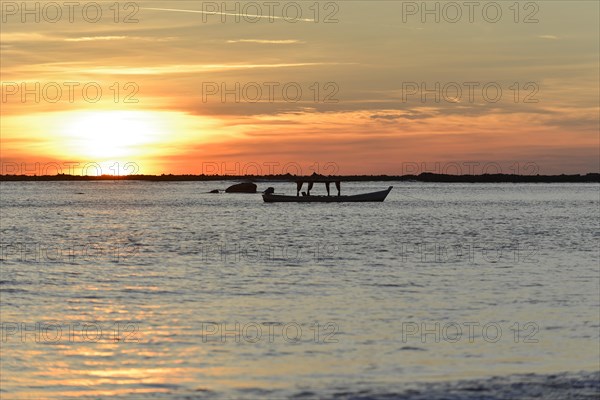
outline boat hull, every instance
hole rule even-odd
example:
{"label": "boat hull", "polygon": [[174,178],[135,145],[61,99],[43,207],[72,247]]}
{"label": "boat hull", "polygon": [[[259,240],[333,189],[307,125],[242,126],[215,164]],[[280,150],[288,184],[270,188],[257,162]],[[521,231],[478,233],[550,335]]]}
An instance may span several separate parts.
{"label": "boat hull", "polygon": [[394,186],[390,186],[388,189],[381,191],[361,194],[344,196],[294,196],[270,194],[263,194],[263,200],[268,203],[282,202],[313,203],[311,202],[326,203],[360,202],[383,202]]}

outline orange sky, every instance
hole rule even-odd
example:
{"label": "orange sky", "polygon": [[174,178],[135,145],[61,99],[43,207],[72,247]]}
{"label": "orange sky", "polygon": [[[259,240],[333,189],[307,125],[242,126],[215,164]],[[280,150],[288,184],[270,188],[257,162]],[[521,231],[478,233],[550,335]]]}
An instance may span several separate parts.
{"label": "orange sky", "polygon": [[422,12],[420,2],[365,1],[279,2],[271,10],[266,2],[229,2],[226,11],[219,2],[165,1],[118,3],[119,13],[115,14],[114,0],[102,3],[101,17],[93,7],[58,10],[47,1],[25,13],[20,2],[2,2],[1,57],[1,173],[40,173],[51,162],[66,168],[66,162],[101,165],[106,174],[110,165],[135,163],[137,173],[283,173],[398,174],[423,171],[477,173],[493,171],[549,174],[599,172],[599,5],[591,1],[523,2],[517,13],[512,2],[497,2],[501,16],[485,2],[470,15],[466,6],[458,11],[435,2],[426,3],[439,14]]}

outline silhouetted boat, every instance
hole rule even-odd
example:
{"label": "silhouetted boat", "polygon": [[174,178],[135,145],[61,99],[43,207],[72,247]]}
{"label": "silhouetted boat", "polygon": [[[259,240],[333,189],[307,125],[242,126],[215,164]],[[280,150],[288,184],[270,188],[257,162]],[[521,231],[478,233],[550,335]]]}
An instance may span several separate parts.
{"label": "silhouetted boat", "polygon": [[[297,196],[275,194],[273,188],[268,188],[262,195],[264,201],[269,203],[274,202],[322,202],[329,203],[352,202],[383,202],[394,186],[389,186],[388,189],[380,191],[353,195],[340,195],[340,181],[335,181],[320,177],[315,177],[313,174],[313,177],[299,180],[296,181],[297,185]],[[327,191],[328,195],[319,196],[309,195],[314,182],[321,182],[326,184]],[[330,196],[329,184],[334,182],[338,190],[337,196]],[[309,182],[308,193],[303,192],[300,196],[300,189],[305,181]]]}
{"label": "silhouetted boat", "polygon": [[315,196],[311,195],[301,196],[278,195],[276,194],[266,193],[262,195],[265,202],[325,202],[329,203],[350,202],[383,202],[394,186],[391,186],[387,189],[382,191],[353,195],[325,196]]}

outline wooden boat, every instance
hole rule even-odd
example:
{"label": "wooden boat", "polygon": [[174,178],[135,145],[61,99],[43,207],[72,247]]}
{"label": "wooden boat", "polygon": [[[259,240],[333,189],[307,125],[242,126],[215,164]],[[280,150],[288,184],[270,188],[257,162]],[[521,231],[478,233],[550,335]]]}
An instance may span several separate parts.
{"label": "wooden boat", "polygon": [[274,194],[272,191],[267,190],[262,196],[264,201],[268,203],[279,202],[320,202],[329,203],[352,202],[383,202],[394,186],[390,186],[388,189],[381,191],[352,195],[342,195],[332,196],[328,195],[324,196],[316,196],[303,193],[303,196],[297,195],[295,196]]}
{"label": "wooden boat", "polygon": [[383,202],[394,186],[391,186],[387,189],[382,191],[353,195],[323,196],[312,196],[314,195],[299,196],[279,195],[271,193],[265,193],[262,195],[264,201],[268,203],[277,202],[322,202],[329,203],[352,202]]}

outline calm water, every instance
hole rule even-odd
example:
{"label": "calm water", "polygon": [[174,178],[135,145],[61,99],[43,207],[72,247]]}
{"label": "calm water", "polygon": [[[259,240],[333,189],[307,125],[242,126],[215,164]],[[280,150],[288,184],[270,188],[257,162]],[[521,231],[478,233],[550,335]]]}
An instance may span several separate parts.
{"label": "calm water", "polygon": [[[561,386],[544,385],[554,379],[583,382],[589,396],[597,396],[600,353],[599,186],[594,184],[447,184],[397,183],[386,202],[369,204],[264,204],[259,195],[208,194],[209,189],[224,188],[230,183],[67,182],[1,183],[2,271],[1,275],[2,333],[1,398],[54,398],[119,395],[138,398],[185,397],[194,398],[377,397],[377,393],[405,393],[406,398],[437,398],[465,379],[475,380],[493,395],[535,376],[548,395]],[[384,189],[388,183],[354,183],[343,186],[345,194]],[[294,185],[259,183],[259,190],[272,185],[279,192],[293,193]],[[476,398],[469,389],[453,398]]]}

